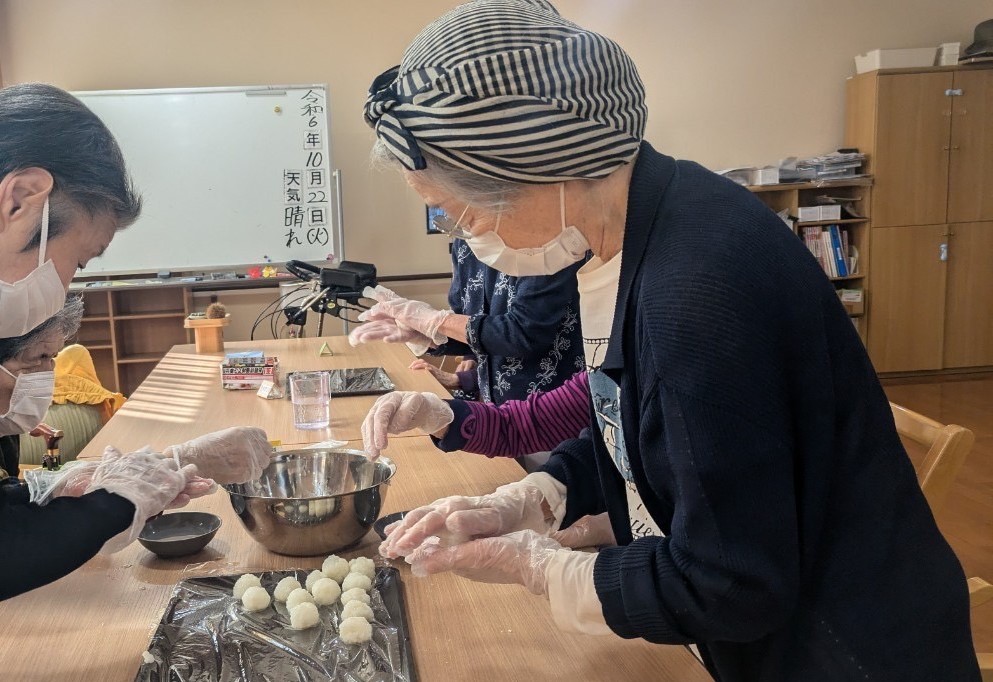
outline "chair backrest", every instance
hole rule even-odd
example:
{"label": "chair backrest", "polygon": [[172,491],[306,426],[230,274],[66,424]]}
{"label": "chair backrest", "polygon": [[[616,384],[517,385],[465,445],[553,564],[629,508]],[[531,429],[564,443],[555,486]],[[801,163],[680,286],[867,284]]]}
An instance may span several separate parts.
{"label": "chair backrest", "polygon": [[974,442],[974,435],[970,430],[954,424],[944,425],[894,403],[890,403],[897,430],[900,436],[924,445],[928,451],[923,461],[917,468],[918,481],[933,512],[937,512],[943,504],[955,478]]}

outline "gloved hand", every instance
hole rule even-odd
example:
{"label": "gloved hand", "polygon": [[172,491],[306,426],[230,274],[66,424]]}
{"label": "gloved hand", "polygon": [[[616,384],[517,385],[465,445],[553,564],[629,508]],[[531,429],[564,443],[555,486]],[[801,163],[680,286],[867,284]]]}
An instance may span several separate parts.
{"label": "gloved hand", "polygon": [[[29,501],[42,507],[52,500],[59,497],[79,497],[86,493],[99,462],[78,460],[66,464],[58,471],[54,472],[39,468],[25,471],[25,478],[29,492]],[[173,509],[185,506],[192,500],[212,493],[217,490],[217,485],[213,480],[192,475],[188,480],[186,486],[166,508]],[[139,451],[153,454],[151,450],[143,449]]]}
{"label": "gloved hand", "polygon": [[454,420],[454,413],[447,403],[434,394],[408,391],[397,391],[380,396],[368,413],[361,427],[364,449],[371,459],[375,460],[388,445],[388,434],[397,434],[413,428],[419,428],[429,434],[439,431]]}
{"label": "gloved hand", "polygon": [[553,533],[549,536],[565,547],[576,549],[590,547],[615,546],[616,542],[607,512],[592,516],[588,515],[579,519],[567,528]]}
{"label": "gloved hand", "polygon": [[458,375],[453,373],[444,371],[427,361],[422,359],[416,359],[408,368],[416,371],[425,370],[432,374],[433,377],[447,389],[452,390],[460,389],[460,383]]}
{"label": "gloved hand", "polygon": [[535,595],[546,595],[548,587],[547,569],[556,552],[571,552],[552,539],[531,530],[524,530],[497,537],[476,540],[444,548],[436,544],[424,545],[406,558],[415,576],[422,577],[439,572],[452,571],[457,575],[481,582],[521,584]]}
{"label": "gloved hand", "polygon": [[149,452],[137,452],[126,455],[111,447],[107,447],[101,460],[93,472],[92,480],[83,493],[89,493],[101,489],[125,498],[135,505],[135,514],[130,528],[107,541],[100,553],[115,553],[133,542],[137,538],[148,519],[163,511],[186,487],[190,479],[196,476],[196,466],[191,464],[180,468],[174,460],[164,458]]}
{"label": "gloved hand", "polygon": [[[377,341],[383,341],[387,343],[405,343],[415,355],[421,355],[434,345],[430,339],[418,332],[402,326],[394,320],[375,320],[358,326],[348,335],[349,343],[354,347],[366,343]],[[358,317],[362,320],[362,314]]]}
{"label": "gloved hand", "polygon": [[426,303],[403,298],[385,287],[378,286],[374,289],[365,289],[364,294],[377,301],[376,305],[359,315],[359,319],[363,321],[392,320],[398,324],[420,333],[436,344],[441,344],[449,340],[447,336],[439,332],[440,327],[446,318],[452,315],[452,311],[439,311]]}
{"label": "gloved hand", "polygon": [[166,456],[173,457],[178,465],[194,464],[202,475],[223,484],[247,482],[257,480],[268,465],[272,454],[272,447],[265,432],[261,429],[252,427],[232,427],[195,438],[182,444],[167,447],[164,452]]}
{"label": "gloved hand", "polygon": [[415,550],[429,537],[438,536],[445,544],[458,544],[472,538],[499,536],[515,531],[528,529],[547,535],[554,519],[550,512],[543,507],[544,498],[539,488],[531,483],[520,481],[497,488],[492,494],[475,497],[455,496],[441,499],[407,513],[403,519],[387,528],[387,538],[380,546],[380,554],[387,558],[406,556]]}

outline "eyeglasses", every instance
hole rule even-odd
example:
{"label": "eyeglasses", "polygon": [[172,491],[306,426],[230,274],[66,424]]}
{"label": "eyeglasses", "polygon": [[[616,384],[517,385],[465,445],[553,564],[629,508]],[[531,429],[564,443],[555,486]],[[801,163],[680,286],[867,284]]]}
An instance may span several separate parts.
{"label": "eyeglasses", "polygon": [[[439,209],[433,209],[430,221],[432,228],[452,238],[461,239],[468,239],[472,237],[472,233],[460,225],[461,216],[458,220],[453,220],[444,212]],[[461,215],[464,216],[466,211]],[[467,205],[466,210],[469,210]]]}

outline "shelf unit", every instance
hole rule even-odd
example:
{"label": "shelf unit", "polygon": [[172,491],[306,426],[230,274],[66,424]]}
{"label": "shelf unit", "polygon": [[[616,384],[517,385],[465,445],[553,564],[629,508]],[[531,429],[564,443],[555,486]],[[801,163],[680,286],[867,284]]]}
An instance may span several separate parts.
{"label": "shelf unit", "polygon": [[85,346],[90,352],[101,383],[109,389],[129,395],[148,375],[154,366],[173,345],[192,342],[191,334],[183,327],[183,319],[191,312],[192,294],[188,288],[175,287],[145,288],[137,288],[82,290],[85,308],[83,320],[75,342]]}
{"label": "shelf unit", "polygon": [[[792,228],[797,237],[802,239],[802,229],[806,227],[824,227],[835,225],[848,232],[850,246],[854,245],[858,252],[857,273],[842,277],[828,277],[836,288],[860,288],[862,292],[862,303],[843,303],[863,342],[866,343],[867,333],[864,315],[869,296],[868,288],[869,254],[869,210],[872,181],[869,177],[856,179],[752,186],[746,187],[751,191],[772,210],[778,212],[786,210],[793,219]],[[795,220],[799,207],[818,205],[818,197],[823,195],[852,199],[852,207],[862,217],[825,221],[809,221],[799,222]]]}

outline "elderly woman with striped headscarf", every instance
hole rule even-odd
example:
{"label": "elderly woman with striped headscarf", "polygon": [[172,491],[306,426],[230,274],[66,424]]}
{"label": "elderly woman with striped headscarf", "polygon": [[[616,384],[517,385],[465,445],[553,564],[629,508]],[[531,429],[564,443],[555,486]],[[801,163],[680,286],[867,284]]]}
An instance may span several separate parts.
{"label": "elderly woman with striped headscarf", "polygon": [[[364,114],[377,133],[377,156],[388,153],[424,201],[460,218],[454,228],[481,260],[504,272],[561,270],[591,249],[595,256],[579,271],[581,319],[591,395],[591,434],[562,443],[542,470],[482,497],[451,497],[418,508],[392,527],[380,553],[406,558],[416,576],[449,570],[477,580],[518,583],[547,598],[560,628],[675,644],[695,643],[714,678],[728,680],[980,679],[970,635],[967,588],[960,564],[939,532],[894,427],[886,396],[831,284],[796,236],[749,192],[693,163],[664,156],[643,140],[646,115],[643,87],[632,60],[615,42],[570,22],[541,0],[478,0],[456,7],[423,30],[405,52],[402,63],[374,81]],[[618,545],[590,553],[567,550],[547,536],[584,516],[607,511]],[[453,541],[439,548],[434,535]]]}

